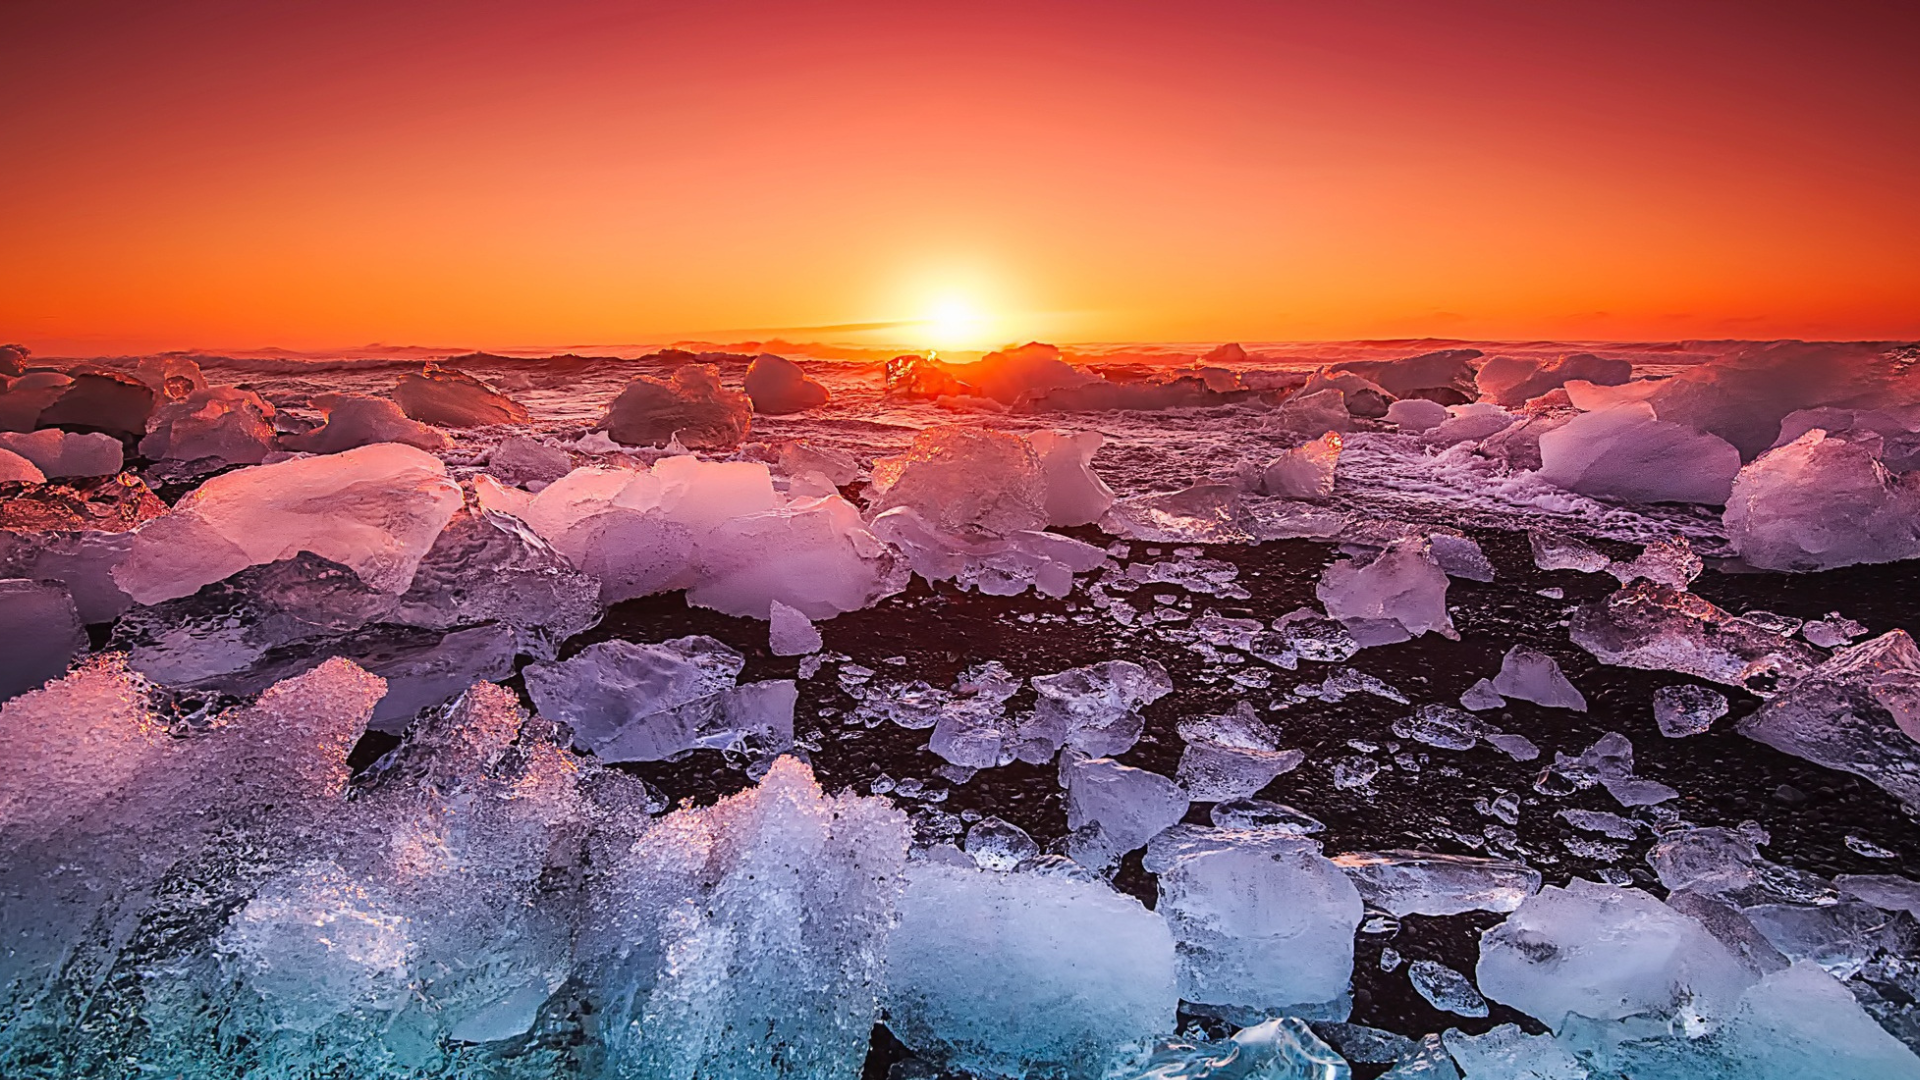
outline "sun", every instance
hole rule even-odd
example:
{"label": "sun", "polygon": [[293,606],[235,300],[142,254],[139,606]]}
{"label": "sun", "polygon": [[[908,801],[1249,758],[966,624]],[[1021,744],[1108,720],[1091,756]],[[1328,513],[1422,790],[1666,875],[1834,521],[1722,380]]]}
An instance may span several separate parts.
{"label": "sun", "polygon": [[933,348],[961,349],[979,346],[985,339],[990,331],[989,320],[972,303],[961,297],[946,297],[934,302],[921,325],[929,343]]}

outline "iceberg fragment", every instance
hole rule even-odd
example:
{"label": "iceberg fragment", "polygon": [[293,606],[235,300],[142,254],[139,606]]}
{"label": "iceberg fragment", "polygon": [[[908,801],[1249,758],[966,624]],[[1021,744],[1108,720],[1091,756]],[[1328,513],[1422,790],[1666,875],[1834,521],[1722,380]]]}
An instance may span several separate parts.
{"label": "iceberg fragment", "polygon": [[1370,562],[1347,559],[1334,562],[1324,570],[1315,590],[1330,617],[1341,622],[1361,645],[1387,644],[1434,632],[1449,638],[1457,637],[1446,608],[1447,575],[1433,556],[1430,543],[1422,537],[1396,540]]}
{"label": "iceberg fragment", "polygon": [[393,399],[408,418],[438,427],[464,428],[524,422],[530,418],[525,407],[468,373],[429,364],[422,371],[403,376],[392,392]]}
{"label": "iceberg fragment", "polygon": [[1585,413],[1540,437],[1541,479],[1562,488],[1582,494],[1639,502],[1726,503],[1740,465],[1740,451],[1721,438],[1656,418],[1653,408],[1644,403],[1631,403],[1604,410]]}
{"label": "iceberg fragment", "polygon": [[1911,807],[1920,807],[1920,649],[1905,631],[1896,630],[1842,650],[1737,724],[1739,733],[1781,751],[1832,768],[1863,776]]}
{"label": "iceberg fragment", "polygon": [[1920,557],[1920,474],[1891,475],[1869,445],[1835,437],[1816,427],[1789,443],[1767,451],[1739,471],[1723,519],[1729,540],[1745,562],[1764,569],[1803,573],[1862,563],[1880,563]]}
{"label": "iceberg fragment", "polygon": [[617,444],[645,446],[666,446],[676,441],[680,447],[697,450],[730,450],[744,441],[750,431],[752,407],[748,395],[721,387],[717,366],[708,364],[688,364],[676,369],[668,380],[642,375],[628,383],[593,430],[603,432]]}
{"label": "iceberg fragment", "polygon": [[831,396],[827,389],[809,376],[799,364],[774,354],[761,354],[750,363],[745,374],[743,388],[755,412],[767,415],[781,415],[799,412],[826,404]]}
{"label": "iceberg fragment", "polygon": [[1588,705],[1584,695],[1568,681],[1553,657],[1516,644],[1503,657],[1500,671],[1491,682],[1492,690],[1506,699],[1530,701],[1545,707],[1566,709],[1586,713]]}

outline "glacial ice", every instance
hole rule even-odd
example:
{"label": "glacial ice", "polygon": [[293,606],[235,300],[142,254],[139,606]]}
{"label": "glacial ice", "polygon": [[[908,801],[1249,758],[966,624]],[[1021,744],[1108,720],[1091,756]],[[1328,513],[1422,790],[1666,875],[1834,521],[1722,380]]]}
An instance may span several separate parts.
{"label": "glacial ice", "polygon": [[1473,911],[1511,912],[1541,887],[1542,877],[1539,871],[1510,860],[1398,850],[1394,851],[1349,853],[1335,856],[1332,861],[1349,875],[1365,903],[1398,916],[1414,915],[1443,916]]}
{"label": "glacial ice", "polygon": [[9,451],[32,462],[47,479],[106,476],[118,473],[123,465],[123,449],[118,439],[103,433],[74,434],[49,428],[30,433],[0,433],[0,450]]}
{"label": "glacial ice", "polygon": [[1653,713],[1661,733],[1671,739],[1701,734],[1709,730],[1713,722],[1729,713],[1730,705],[1725,695],[1690,683],[1658,688],[1653,695]]}
{"label": "glacial ice", "polygon": [[1567,569],[1587,573],[1605,571],[1612,560],[1578,539],[1542,529],[1529,530],[1529,539],[1534,561],[1538,569],[1549,571]]}
{"label": "glacial ice", "polygon": [[14,451],[0,448],[0,483],[16,483],[39,484],[45,482],[47,477],[31,460]]}
{"label": "glacial ice", "polygon": [[1488,1003],[1464,975],[1432,960],[1417,960],[1408,965],[1409,978],[1415,990],[1434,1008],[1466,1017],[1484,1017],[1488,1015]]}
{"label": "glacial ice", "polygon": [[178,462],[193,467],[191,471],[210,472],[232,465],[260,464],[277,447],[273,406],[252,391],[221,387],[196,390],[183,400],[161,406],[151,420],[149,430],[139,444],[139,454],[152,460]]}
{"label": "glacial ice", "polygon": [[1395,425],[1404,433],[1417,434],[1427,431],[1445,422],[1451,415],[1445,406],[1432,400],[1420,398],[1410,398],[1394,401],[1389,407],[1384,418]]}
{"label": "glacial ice", "polygon": [[1504,406],[1518,406],[1558,388],[1573,380],[1583,380],[1597,386],[1613,386],[1625,383],[1632,377],[1632,363],[1622,359],[1600,357],[1587,353],[1577,353],[1548,362],[1520,357],[1494,356],[1481,365],[1474,378],[1480,399]]}
{"label": "glacial ice", "polygon": [[968,829],[964,844],[965,852],[979,868],[997,872],[1010,872],[1022,863],[1041,856],[1041,849],[1026,831],[997,817],[986,817],[975,823]]}
{"label": "glacial ice", "polygon": [[1069,749],[1060,758],[1060,783],[1066,790],[1067,827],[1073,831],[1068,854],[1078,863],[1100,869],[1147,844],[1150,839],[1181,820],[1190,805],[1189,794],[1174,781],[1151,771],[1122,765],[1108,757],[1093,758]]}
{"label": "glacial ice", "polygon": [[1675,671],[1726,685],[1765,692],[1776,682],[1787,682],[1807,674],[1822,660],[1817,650],[1739,619],[1697,595],[1649,582],[1639,582],[1575,610],[1570,623],[1570,639],[1605,664],[1651,670]]}
{"label": "glacial ice", "polygon": [[1691,367],[1672,378],[1649,384],[1647,400],[1660,419],[1716,435],[1737,447],[1744,460],[1752,460],[1775,443],[1783,419],[1791,412],[1822,406],[1848,407],[1875,406],[1915,399],[1916,381],[1910,368],[1888,363],[1883,346],[1784,341],[1750,344],[1715,362]]}
{"label": "glacial ice", "polygon": [[[89,367],[70,371],[71,381],[59,390],[57,397],[39,412],[33,427],[79,426],[99,430],[115,437],[138,438],[144,434],[156,401],[155,392],[138,379],[120,372]],[[10,392],[34,377],[30,374],[7,388]]]}
{"label": "glacial ice", "polygon": [[1333,370],[1353,372],[1383,387],[1396,398],[1425,397],[1449,406],[1471,401],[1475,391],[1475,370],[1470,362],[1483,354],[1477,349],[1449,349],[1391,360],[1345,361],[1332,365]]}
{"label": "glacial ice", "polygon": [[988,595],[1016,595],[1029,589],[1057,598],[1066,596],[1073,587],[1074,575],[1097,569],[1108,562],[1105,550],[1072,538],[1038,530],[1022,530],[1003,536],[942,532],[912,507],[899,506],[875,516],[869,525],[874,535],[899,551],[913,571],[930,582],[953,581],[963,589],[976,589]]}
{"label": "glacial ice", "polygon": [[1861,775],[1912,807],[1920,807],[1920,649],[1904,630],[1895,630],[1840,651],[1737,724],[1739,733],[1783,752],[1832,768]]}
{"label": "glacial ice", "polygon": [[1265,466],[1261,474],[1261,490],[1267,494],[1288,498],[1315,501],[1331,498],[1334,491],[1335,472],[1342,444],[1340,434],[1329,431],[1321,437],[1291,450],[1284,451]]}
{"label": "glacial ice", "polygon": [[1449,406],[1449,418],[1423,433],[1421,439],[1427,446],[1446,447],[1466,442],[1478,442],[1506,430],[1516,422],[1515,417],[1499,407],[1488,403],[1473,403]]}
{"label": "glacial ice", "polygon": [[769,648],[775,656],[797,656],[817,652],[822,646],[822,635],[804,613],[777,600],[771,601],[769,621]]}
{"label": "glacial ice", "polygon": [[937,529],[950,534],[972,529],[998,535],[1044,528],[1048,523],[1047,478],[1035,449],[1018,435],[973,428],[946,427],[923,430],[905,454],[875,460],[869,501],[875,515],[897,507],[910,507]]}
{"label": "glacial ice", "polygon": [[1324,367],[1315,371],[1295,393],[1302,399],[1332,388],[1341,391],[1344,408],[1350,416],[1373,419],[1385,416],[1396,396],[1372,381],[1351,371],[1337,371]]}
{"label": "glacial ice", "polygon": [[282,436],[279,443],[288,450],[319,454],[330,454],[380,444],[403,444],[429,451],[446,450],[452,445],[450,438],[437,428],[409,418],[391,399],[339,393],[315,402],[326,410],[326,423],[304,434]]}
{"label": "glacial ice", "polygon": [[1096,431],[1042,431],[1031,432],[1026,438],[1038,458],[1044,477],[1047,524],[1053,527],[1068,527],[1092,524],[1100,519],[1114,502],[1114,493],[1090,467],[1091,460],[1105,442],[1105,437]]}
{"label": "glacial ice", "polygon": [[1241,700],[1232,713],[1183,721],[1178,726],[1179,735],[1186,741],[1175,778],[1195,802],[1217,802],[1246,798],[1256,794],[1276,777],[1297,767],[1305,758],[1303,750],[1280,750],[1274,733],[1258,716],[1250,703]]}
{"label": "glacial ice", "polygon": [[1491,681],[1491,688],[1504,698],[1534,702],[1545,707],[1584,712],[1589,708],[1585,697],[1567,679],[1553,657],[1516,644],[1503,657],[1500,671]]}
{"label": "glacial ice", "polygon": [[746,394],[721,387],[717,366],[689,363],[675,370],[669,380],[642,375],[629,382],[593,430],[605,432],[615,443],[640,446],[666,446],[676,441],[680,447],[697,450],[730,450],[744,441],[750,431],[752,407]]}
{"label": "glacial ice", "polygon": [[1892,475],[1865,443],[1832,437],[1816,427],[1790,443],[1768,450],[1739,471],[1723,518],[1728,538],[1743,560],[1762,569],[1803,572],[1856,564],[1886,562],[1920,557],[1920,473]]}
{"label": "glacial ice", "polygon": [[403,376],[392,391],[392,398],[408,418],[437,427],[465,428],[524,422],[530,418],[525,407],[471,375],[457,370],[430,365],[421,371]]}
{"label": "glacial ice", "polygon": [[128,609],[133,601],[116,585],[111,572],[124,558],[133,541],[131,532],[113,532],[102,529],[50,531],[0,529],[0,577],[58,581],[68,588],[81,621],[89,625],[107,623]]}
{"label": "glacial ice", "polygon": [[487,459],[487,474],[503,483],[539,491],[539,485],[550,484],[567,475],[573,469],[568,454],[560,448],[527,436],[512,436],[494,447]]}
{"label": "glacial ice", "polygon": [[1605,410],[1585,413],[1540,437],[1540,478],[1559,487],[1582,494],[1639,502],[1726,503],[1740,465],[1740,452],[1721,438],[1656,418],[1653,408],[1644,403],[1632,403]]}
{"label": "glacial ice", "polygon": [[1308,393],[1302,390],[1288,397],[1266,417],[1264,427],[1277,436],[1304,439],[1317,438],[1327,433],[1346,433],[1354,427],[1342,390],[1332,387]]}
{"label": "glacial ice", "polygon": [[1177,1003],[1174,943],[1162,917],[1104,884],[1026,872],[1002,873],[918,862],[908,866],[898,923],[886,943],[887,1023],[897,1036],[948,1067],[987,1077],[1051,1076],[1095,1080],[1126,1058],[1128,1048],[1173,1028]]}
{"label": "glacial ice", "polygon": [[1625,585],[1641,580],[1683,591],[1704,571],[1704,563],[1682,536],[1648,543],[1631,562],[1614,561],[1607,568],[1607,572]]}
{"label": "glacial ice", "polygon": [[1433,632],[1449,638],[1457,637],[1446,608],[1447,576],[1433,556],[1430,543],[1423,538],[1398,539],[1369,562],[1347,559],[1331,563],[1323,572],[1315,590],[1330,617],[1342,623],[1362,646],[1393,643]]}
{"label": "glacial ice", "polygon": [[1167,1040],[1134,1070],[1124,1074],[1129,1080],[1349,1080],[1352,1073],[1346,1061],[1323,1041],[1307,1023],[1296,1017],[1286,1016],[1266,1020],[1241,1029],[1224,1039],[1201,1041]]}
{"label": "glacial ice", "polygon": [[777,355],[761,354],[750,363],[745,375],[743,388],[755,412],[766,415],[781,415],[800,412],[826,404],[831,396],[826,388],[808,376],[800,365]]}
{"label": "glacial ice", "polygon": [[1172,692],[1174,686],[1164,667],[1152,659],[1142,663],[1117,659],[1029,679],[1038,697],[1033,711],[1019,721],[1009,749],[1021,760],[1039,764],[1051,760],[1064,744],[1095,757],[1119,754],[1131,749],[1145,728],[1141,709]]}
{"label": "glacial ice", "polygon": [[72,660],[88,649],[89,641],[68,588],[59,582],[0,578],[0,641],[7,642],[4,651],[0,651],[0,702],[64,676]]}
{"label": "glacial ice", "polygon": [[731,750],[764,761],[792,746],[796,685],[788,679],[734,685],[745,658],[712,638],[694,635],[651,645],[618,640],[595,643],[565,661],[530,665],[523,671],[528,691],[543,717],[569,725],[575,745],[606,762],[663,760],[696,748]]}
{"label": "glacial ice", "polygon": [[1178,948],[1180,998],[1193,1003],[1266,1012],[1335,1005],[1347,994],[1353,963],[1354,934],[1364,910],[1359,894],[1345,872],[1321,854],[1317,842],[1273,828],[1240,831],[1181,825],[1168,830],[1150,842],[1144,867],[1158,876],[1158,910],[1166,919]]}

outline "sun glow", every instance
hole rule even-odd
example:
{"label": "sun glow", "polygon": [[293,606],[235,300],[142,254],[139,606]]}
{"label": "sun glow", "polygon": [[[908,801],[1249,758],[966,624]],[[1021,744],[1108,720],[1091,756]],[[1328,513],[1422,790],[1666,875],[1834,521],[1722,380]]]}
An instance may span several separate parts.
{"label": "sun glow", "polygon": [[990,320],[964,298],[948,297],[935,302],[920,326],[928,344],[935,348],[964,349],[984,345],[991,332]]}

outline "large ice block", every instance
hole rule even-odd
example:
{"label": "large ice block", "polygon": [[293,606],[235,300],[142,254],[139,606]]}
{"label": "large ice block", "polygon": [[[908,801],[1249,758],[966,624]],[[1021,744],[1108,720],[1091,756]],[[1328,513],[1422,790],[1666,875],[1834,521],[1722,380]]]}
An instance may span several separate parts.
{"label": "large ice block", "polygon": [[739,445],[750,431],[752,407],[748,395],[721,387],[717,366],[690,363],[675,370],[670,378],[637,377],[616,397],[594,430],[603,431],[616,442],[628,445],[666,446],[675,441],[687,449],[729,450]]}

